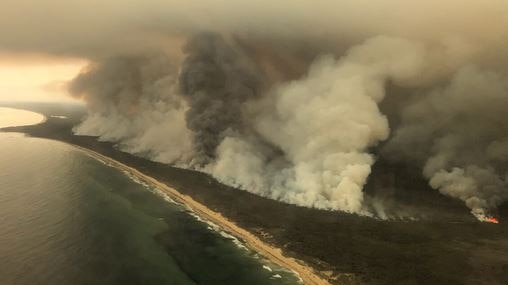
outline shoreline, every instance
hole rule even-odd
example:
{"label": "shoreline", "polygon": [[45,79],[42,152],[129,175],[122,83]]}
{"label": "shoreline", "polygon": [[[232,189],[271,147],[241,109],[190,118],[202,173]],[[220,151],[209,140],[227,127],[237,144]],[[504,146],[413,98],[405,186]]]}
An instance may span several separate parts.
{"label": "shoreline", "polygon": [[305,264],[301,261],[284,255],[281,249],[266,243],[248,231],[240,227],[225,217],[221,214],[210,209],[206,206],[196,201],[191,197],[177,191],[177,190],[158,180],[118,161],[90,149],[73,144],[65,142],[63,142],[93,158],[107,162],[113,167],[129,173],[162,191],[175,201],[188,207],[196,214],[200,217],[217,225],[223,230],[233,236],[242,240],[248,247],[274,263],[280,266],[296,273],[306,285],[331,285],[328,281],[316,274],[313,268]]}
{"label": "shoreline", "polygon": [[2,109],[13,110],[28,113],[36,114],[41,116],[42,118],[37,122],[29,122],[13,125],[9,125],[0,127],[0,131],[3,131],[1,130],[7,128],[20,127],[24,127],[38,125],[46,123],[48,119],[48,116],[39,112],[37,112],[21,108],[10,107],[6,107],[0,106],[0,110]]}
{"label": "shoreline", "polygon": [[[430,215],[422,222],[393,221],[385,222],[340,212],[325,211],[313,208],[299,207],[269,199],[225,185],[202,173],[151,161],[117,150],[113,143],[98,141],[96,137],[72,135],[72,129],[86,113],[81,109],[69,109],[64,105],[15,105],[20,108],[46,115],[46,123],[17,127],[10,127],[0,130],[7,133],[20,133],[29,137],[47,139],[83,148],[88,154],[90,150],[107,157],[101,160],[106,163],[110,158],[140,171],[184,195],[189,196],[233,221],[271,247],[282,250],[281,255],[288,254],[309,270],[311,276],[317,276],[332,284],[397,284],[401,282],[420,284],[478,283],[481,276],[489,275],[491,283],[503,283],[506,279],[506,271],[502,264],[507,264],[507,259],[498,253],[508,253],[508,245],[503,242],[508,236],[508,224],[478,223],[463,206],[431,190],[426,182],[421,179],[421,172],[403,165],[380,161],[373,166],[371,185],[365,186],[371,190],[387,182],[387,178],[396,178],[396,183],[389,197],[393,197],[393,202],[408,203],[408,210]],[[283,261],[275,260],[260,248],[244,239],[244,244],[264,258],[290,270],[294,268]],[[508,202],[500,210],[500,218],[508,220]],[[128,171],[123,171],[133,178],[151,184]],[[320,284],[311,281],[299,270],[298,271],[308,284]],[[65,120],[49,117],[54,114],[68,116]],[[162,187],[156,190],[174,198]],[[192,214],[198,217],[205,216],[195,209]],[[475,262],[463,257],[475,254]],[[231,236],[242,237],[237,232]],[[265,233],[270,239],[265,240]]]}
{"label": "shoreline", "polygon": [[[178,203],[182,204],[188,208],[205,221],[209,221],[217,225],[220,229],[233,236],[240,239],[245,243],[247,247],[266,258],[270,261],[284,268],[294,272],[305,285],[331,285],[330,283],[316,274],[313,268],[294,258],[284,256],[281,249],[268,244],[264,242],[248,231],[240,227],[225,217],[221,214],[210,209],[206,206],[196,201],[190,196],[182,194],[175,189],[160,181],[112,158],[87,148],[60,140],[56,140],[74,148],[95,159],[103,161],[115,168],[129,173],[162,191]],[[28,111],[34,113],[42,115],[41,121],[24,125],[10,126],[8,127],[19,127],[37,125],[47,122],[48,116],[43,113]],[[26,111],[25,109],[9,108],[10,109]],[[21,134],[28,135],[22,131]]]}

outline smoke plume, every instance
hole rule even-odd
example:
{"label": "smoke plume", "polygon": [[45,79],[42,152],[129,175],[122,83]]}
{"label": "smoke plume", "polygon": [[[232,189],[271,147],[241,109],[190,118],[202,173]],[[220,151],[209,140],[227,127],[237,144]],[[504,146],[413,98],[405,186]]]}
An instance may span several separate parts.
{"label": "smoke plume", "polygon": [[[76,134],[97,136],[100,140],[114,142],[122,150],[154,160],[209,173],[223,183],[275,199],[304,206],[344,211],[375,216],[380,202],[370,206],[363,189],[378,158],[401,162],[419,169],[431,187],[446,195],[463,201],[479,219],[483,219],[507,200],[508,140],[504,111],[508,103],[507,69],[508,4],[501,0],[483,1],[469,0],[385,1],[343,0],[319,2],[297,1],[292,2],[207,0],[195,2],[177,0],[87,1],[40,0],[31,2],[6,0],[0,12],[0,52],[22,52],[84,58],[91,63],[68,85],[71,95],[86,102],[89,114],[74,130]],[[402,89],[396,97],[387,86]]]}
{"label": "smoke plume", "polygon": [[507,184],[508,172],[508,138],[507,134],[508,124],[504,118],[508,105],[508,86],[506,78],[498,74],[473,67],[464,67],[453,76],[450,83],[420,95],[403,110],[403,122],[386,148],[398,160],[403,156],[411,160],[419,161],[423,167],[423,173],[429,180],[431,186],[446,195],[463,200],[475,216],[482,220],[508,198]]}
{"label": "smoke plume", "polygon": [[190,39],[184,48],[185,60],[182,65],[179,80],[181,90],[189,105],[189,109],[186,114],[187,127],[193,132],[193,140],[196,164],[202,165],[213,160],[215,156],[215,150],[224,137],[224,132],[239,132],[242,128],[242,115],[241,108],[243,103],[257,95],[260,81],[258,78],[260,73],[255,66],[240,49],[232,49],[221,36],[214,33],[204,33]]}
{"label": "smoke plume", "polygon": [[316,60],[309,69],[308,74],[301,79],[282,84],[274,88],[269,95],[269,104],[263,103],[255,113],[253,125],[260,139],[279,152],[279,156],[274,159],[273,155],[258,147],[255,141],[243,138],[233,137],[224,140],[220,147],[217,160],[210,171],[222,181],[285,201],[300,205],[359,213],[365,212],[363,208],[363,188],[375,158],[367,150],[388,137],[389,131],[388,123],[384,115],[380,113],[377,104],[384,96],[384,85],[387,80],[404,81],[414,77],[423,67],[424,51],[421,45],[403,40],[387,38],[375,38],[349,51],[346,56],[337,60],[330,56],[325,56]]}
{"label": "smoke plume", "polygon": [[74,129],[76,134],[98,136],[100,140],[119,143],[122,150],[141,155],[157,161],[178,164],[190,162],[192,149],[190,142],[191,133],[185,126],[185,113],[188,108],[185,102],[178,96],[178,74],[174,64],[165,56],[161,54],[150,55],[129,55],[110,58],[98,63],[93,64],[74,79],[69,88],[72,95],[86,99],[90,113],[86,120]]}

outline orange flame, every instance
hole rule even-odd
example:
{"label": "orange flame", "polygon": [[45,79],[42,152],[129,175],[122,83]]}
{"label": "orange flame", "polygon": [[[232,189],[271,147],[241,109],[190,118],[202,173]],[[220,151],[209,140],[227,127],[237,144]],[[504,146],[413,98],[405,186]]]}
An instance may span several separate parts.
{"label": "orange flame", "polygon": [[493,217],[487,217],[485,218],[485,222],[486,222],[498,224],[499,222],[499,220],[497,218]]}

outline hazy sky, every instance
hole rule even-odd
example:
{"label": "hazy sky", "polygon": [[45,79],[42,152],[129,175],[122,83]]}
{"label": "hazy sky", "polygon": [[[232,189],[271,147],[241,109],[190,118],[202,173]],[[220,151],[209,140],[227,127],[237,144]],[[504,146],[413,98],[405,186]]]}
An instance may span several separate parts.
{"label": "hazy sky", "polygon": [[[210,30],[246,37],[251,41],[262,40],[277,45],[295,47],[297,43],[322,47],[328,44],[335,46],[355,44],[373,36],[382,35],[414,38],[437,45],[451,46],[454,53],[484,50],[486,55],[495,53],[488,49],[506,50],[508,4],[507,0],[414,0],[321,0],[317,1],[301,0],[284,1],[262,0],[203,0],[199,1],[169,0],[3,0],[0,12],[0,100],[51,100],[62,97],[55,96],[55,82],[73,77],[86,60],[97,60],[114,54],[133,53],[149,49],[180,50],[175,43],[196,32]],[[49,54],[54,57],[69,56],[81,59],[73,61],[56,59],[34,63],[20,55],[27,53]],[[6,51],[17,56],[5,56]]]}
{"label": "hazy sky", "polygon": [[65,83],[77,75],[86,63],[86,60],[74,59],[65,59],[50,58],[46,56],[22,55],[5,54],[0,56],[0,101],[75,101],[67,95]]}

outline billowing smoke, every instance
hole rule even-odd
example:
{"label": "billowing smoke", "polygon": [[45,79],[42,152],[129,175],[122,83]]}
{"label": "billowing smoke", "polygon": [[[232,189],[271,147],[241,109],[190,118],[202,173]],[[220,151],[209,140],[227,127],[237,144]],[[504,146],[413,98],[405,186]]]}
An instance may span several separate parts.
{"label": "billowing smoke", "polygon": [[174,64],[165,56],[161,54],[149,55],[127,55],[107,59],[101,62],[92,64],[84,71],[74,79],[70,86],[70,91],[74,96],[81,97],[88,102],[90,113],[84,122],[75,128],[75,134],[98,136],[100,140],[105,141],[118,142],[121,149],[132,153],[139,154],[157,161],[169,163],[186,164],[191,158],[192,149],[190,141],[191,133],[185,126],[185,113],[188,108],[186,103],[178,96],[178,71]]}
{"label": "billowing smoke", "polygon": [[508,122],[505,118],[505,114],[508,109],[508,83],[507,78],[496,73],[473,67],[464,67],[453,76],[450,83],[430,91],[426,94],[419,94],[403,111],[403,122],[386,148],[397,159],[403,158],[419,161],[422,166],[424,176],[428,178],[431,186],[444,194],[463,200],[475,216],[482,220],[508,198]]}
{"label": "billowing smoke", "polygon": [[[260,55],[244,47],[249,44],[208,32],[195,35],[183,46],[183,62],[174,64],[162,53],[114,57],[93,64],[73,81],[69,88],[73,94],[84,96],[92,112],[85,121],[75,129],[77,134],[98,136],[102,140],[117,142],[121,149],[159,161],[208,172],[223,183],[275,199],[304,206],[338,210],[367,215],[376,215],[365,202],[363,189],[375,160],[372,150],[391,135],[388,121],[377,106],[385,97],[385,86],[388,82],[398,86],[423,88],[425,94],[407,95],[413,101],[402,109],[402,122],[385,148],[390,155],[418,162],[431,186],[452,197],[462,199],[480,220],[506,199],[505,145],[508,139],[502,135],[506,127],[501,119],[505,104],[505,88],[499,75],[470,68],[461,68],[464,53],[447,58],[442,56],[452,50],[464,50],[460,44],[446,44],[438,48],[431,48],[417,41],[386,37],[375,37],[351,48],[341,58],[332,54],[318,56],[308,68],[307,73],[299,79],[270,82],[264,70],[255,62]],[[454,69],[459,69],[446,86],[439,88],[426,88],[427,83],[454,73]],[[447,69],[435,71],[434,66],[437,61],[448,62]]]}
{"label": "billowing smoke", "polygon": [[[158,69],[150,64],[161,64],[160,60],[134,58],[110,60],[76,78],[71,87],[74,93],[93,94],[88,100],[92,108],[96,99],[103,103],[76,130],[77,134],[99,135],[102,139],[120,142],[123,149],[143,154],[143,149],[157,159],[159,150],[153,146],[146,150],[136,145],[146,146],[147,130],[142,127],[146,122],[139,121],[151,116],[144,113],[160,104],[175,112],[184,108],[178,98],[186,99],[186,126],[192,137],[192,154],[189,162],[174,156],[171,162],[181,164],[211,173],[222,182],[280,200],[300,205],[368,214],[363,204],[363,188],[375,159],[368,150],[389,136],[389,124],[377,105],[385,96],[384,86],[388,80],[398,83],[409,82],[422,72],[425,60],[425,49],[421,44],[399,39],[383,37],[374,38],[348,51],[346,55],[338,59],[331,55],[319,57],[310,67],[307,75],[297,80],[276,84],[259,98],[261,73],[246,52],[237,45],[229,44],[218,34],[204,33],[191,38],[184,48],[185,57],[179,75],[179,88],[174,88],[175,83],[172,68]],[[166,93],[154,86],[165,83]],[[150,122],[162,135],[160,124]],[[178,122],[166,122],[177,128],[181,128]],[[103,120],[111,123],[111,130],[108,124],[101,124]],[[175,133],[164,133],[170,139]]]}
{"label": "billowing smoke", "polygon": [[[504,111],[508,104],[506,83],[508,51],[505,39],[508,35],[508,5],[506,1],[448,0],[407,1],[399,0],[374,1],[350,0],[324,1],[318,5],[307,1],[279,2],[266,0],[252,1],[207,0],[196,2],[176,0],[122,1],[85,1],[41,0],[30,4],[30,10],[19,1],[8,1],[0,12],[0,51],[40,53],[86,58],[91,64],[68,85],[72,95],[85,101],[90,114],[75,130],[76,134],[98,136],[100,140],[115,142],[120,149],[154,160],[207,172],[224,183],[274,199],[305,206],[339,210],[373,216],[380,202],[372,206],[363,192],[373,165],[379,158],[402,162],[420,169],[430,186],[451,197],[463,200],[473,214],[482,219],[507,199],[508,139]],[[395,96],[387,86],[404,90]],[[381,106],[382,101],[395,103],[389,109]],[[54,11],[49,21],[47,10]]]}
{"label": "billowing smoke", "polygon": [[408,41],[388,38],[376,38],[350,50],[341,60],[327,55],[318,59],[310,66],[308,74],[301,79],[281,84],[270,91],[268,101],[257,107],[253,123],[259,137],[280,152],[280,158],[256,146],[256,141],[235,137],[224,140],[219,149],[217,161],[213,164],[211,172],[222,181],[278,199],[300,205],[360,213],[365,212],[363,208],[363,189],[375,158],[367,150],[388,137],[389,129],[387,120],[376,105],[385,97],[384,86],[387,80],[406,81],[420,72],[424,61],[424,50],[422,46]]}
{"label": "billowing smoke", "polygon": [[227,44],[223,37],[214,33],[204,33],[190,39],[183,49],[187,57],[182,65],[179,80],[181,91],[187,100],[189,108],[186,114],[187,126],[193,133],[194,154],[197,165],[203,165],[215,159],[215,150],[225,136],[224,132],[239,132],[243,129],[242,104],[249,99],[253,98],[258,94],[260,81],[260,72],[247,56],[243,54],[241,49],[235,49]]}

